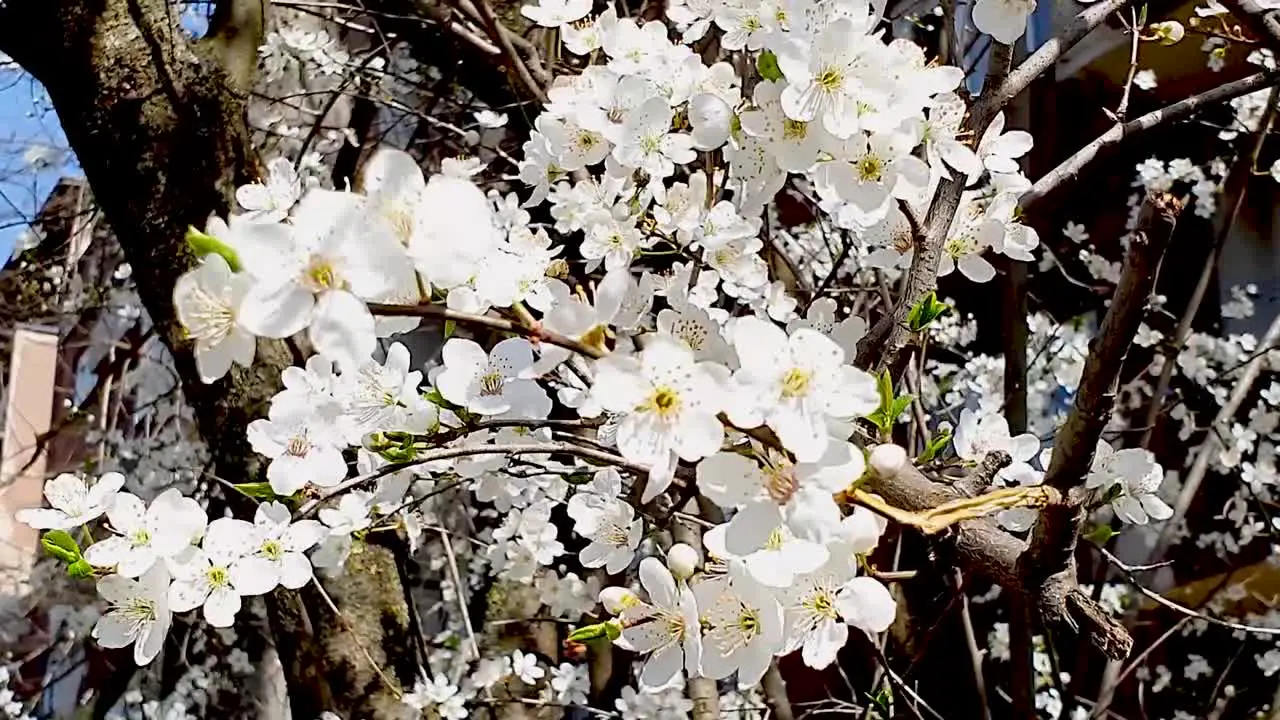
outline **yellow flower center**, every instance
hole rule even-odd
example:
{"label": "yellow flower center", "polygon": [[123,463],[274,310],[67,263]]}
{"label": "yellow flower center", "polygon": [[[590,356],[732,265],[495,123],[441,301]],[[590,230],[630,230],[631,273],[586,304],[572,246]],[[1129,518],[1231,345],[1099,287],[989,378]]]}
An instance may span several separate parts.
{"label": "yellow flower center", "polygon": [[815,81],[819,88],[824,91],[830,93],[834,92],[840,89],[843,84],[844,76],[838,68],[827,68],[818,74]]}
{"label": "yellow flower center", "polygon": [[262,545],[259,552],[268,559],[273,560],[278,560],[283,556],[284,550],[282,545],[276,540],[267,540]]}
{"label": "yellow flower center", "polygon": [[666,420],[671,418],[679,412],[681,401],[677,392],[667,387],[659,387],[653,391],[645,405],[646,408],[654,412],[662,419]]}
{"label": "yellow flower center", "polygon": [[884,167],[883,161],[879,157],[868,154],[858,161],[857,166],[857,171],[860,179],[864,182],[878,182],[882,179]]}
{"label": "yellow flower center", "polygon": [[792,368],[783,376],[782,383],[782,397],[787,399],[799,397],[807,394],[812,376],[810,372],[797,368]]}
{"label": "yellow flower center", "polygon": [[340,289],[344,285],[331,263],[328,259],[314,256],[305,269],[303,275],[303,284],[314,292],[319,292],[332,289]]}
{"label": "yellow flower center", "polygon": [[206,575],[208,584],[213,588],[220,588],[229,585],[229,572],[225,567],[213,566],[208,569]]}

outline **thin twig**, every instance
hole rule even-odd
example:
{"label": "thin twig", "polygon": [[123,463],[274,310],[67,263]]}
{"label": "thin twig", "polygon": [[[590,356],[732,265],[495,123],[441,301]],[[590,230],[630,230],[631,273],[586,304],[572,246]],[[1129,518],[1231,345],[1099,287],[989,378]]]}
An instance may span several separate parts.
{"label": "thin twig", "polygon": [[1280,78],[1280,71],[1267,71],[1213,88],[1127,122],[1115,125],[1038,180],[1019,200],[1019,210],[1025,213],[1045,197],[1067,182],[1076,178],[1084,168],[1099,158],[1111,154],[1125,140],[1165,123],[1183,119],[1204,107],[1236,98],[1275,84]]}
{"label": "thin twig", "polygon": [[1280,628],[1259,627],[1220,619],[1186,607],[1166,598],[1158,593],[1147,588],[1137,581],[1130,567],[1104,548],[1095,546],[1098,551],[1113,565],[1124,573],[1129,580],[1129,584],[1145,596],[1160,605],[1190,618],[1204,621],[1211,624],[1249,633],[1268,636],[1280,636]]}
{"label": "thin twig", "polygon": [[1220,254],[1243,206],[1252,174],[1258,163],[1267,136],[1275,120],[1280,92],[1280,85],[1270,92],[1265,111],[1250,153],[1237,160],[1224,184],[1228,191],[1234,190],[1234,198],[1229,212],[1224,216],[1199,278],[1180,319],[1171,343],[1163,346],[1164,362],[1151,399],[1145,419],[1145,429],[1139,445],[1148,449],[1158,420],[1165,411],[1164,402],[1176,364],[1174,360],[1184,347],[1191,334],[1193,323],[1217,269]]}
{"label": "thin twig", "polygon": [[453,321],[463,325],[467,325],[523,335],[534,341],[544,342],[562,347],[593,358],[602,358],[608,353],[604,350],[537,325],[528,325],[492,316],[464,313],[433,304],[405,305],[370,303],[369,311],[376,316],[393,317],[428,317]]}

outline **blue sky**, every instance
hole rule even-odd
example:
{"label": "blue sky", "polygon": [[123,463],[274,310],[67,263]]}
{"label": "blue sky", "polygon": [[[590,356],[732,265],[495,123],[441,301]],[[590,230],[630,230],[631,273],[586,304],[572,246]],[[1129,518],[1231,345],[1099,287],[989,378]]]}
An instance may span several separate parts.
{"label": "blue sky", "polygon": [[[34,79],[7,66],[0,66],[0,265],[9,259],[15,241],[26,228],[24,221],[32,217],[56,182],[62,175],[79,175],[79,170],[67,147],[65,138],[41,86]],[[33,145],[57,150],[53,163],[36,171],[24,158]]]}

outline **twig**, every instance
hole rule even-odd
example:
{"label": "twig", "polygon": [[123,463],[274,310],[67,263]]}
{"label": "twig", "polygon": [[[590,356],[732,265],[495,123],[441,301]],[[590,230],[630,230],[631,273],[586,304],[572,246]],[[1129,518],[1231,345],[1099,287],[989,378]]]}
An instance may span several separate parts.
{"label": "twig", "polygon": [[[1054,66],[1064,53],[1075,45],[1102,23],[1114,12],[1128,5],[1131,0],[1106,0],[1090,5],[1076,15],[1072,22],[1057,36],[1048,40],[1035,52],[1024,61],[997,87],[989,95],[985,92],[974,108],[973,114],[988,122],[997,112],[1029,86],[1040,75]],[[985,123],[980,126],[985,130]]]}
{"label": "twig", "polygon": [[1127,115],[1134,79],[1138,69],[1139,51],[1141,39],[1137,13],[1131,6],[1130,11],[1131,20],[1129,27],[1131,38],[1130,58],[1129,67],[1121,99],[1114,114],[1114,118],[1119,122],[1123,122]]}
{"label": "twig", "polygon": [[459,0],[460,7],[474,8],[487,27],[490,36],[501,48],[513,70],[530,93],[539,101],[545,103],[547,97],[541,84],[533,77],[527,64],[517,52],[513,44],[511,31],[499,22],[486,0]]}
{"label": "twig", "polygon": [[[1131,661],[1118,675],[1114,682],[1114,686],[1118,687],[1128,676],[1134,672],[1151,653],[1193,619],[1189,617],[1183,617],[1160,636]],[[1130,572],[1137,568],[1131,567]]]}
{"label": "twig", "polygon": [[1220,619],[1186,607],[1168,599],[1158,593],[1147,588],[1137,581],[1128,565],[1124,563],[1104,548],[1097,547],[1098,551],[1114,566],[1126,574],[1130,585],[1143,595],[1160,605],[1192,619],[1201,620],[1211,624],[1249,633],[1267,636],[1280,636],[1280,628],[1274,628],[1253,626]]}
{"label": "twig", "polygon": [[404,305],[370,303],[369,308],[371,313],[378,316],[395,317],[428,317],[454,321],[460,324],[480,327],[523,335],[534,341],[540,341],[565,348],[593,358],[601,358],[608,354],[605,350],[544,328],[539,325],[528,325],[497,317],[464,313],[434,304]]}
{"label": "twig", "polygon": [[1273,49],[1280,49],[1280,23],[1273,8],[1265,5],[1258,0],[1224,0],[1227,6],[1233,14],[1248,25],[1252,31],[1266,38]]}
{"label": "twig", "polygon": [[[721,714],[719,703],[719,691],[715,680],[703,677],[690,677],[686,682],[686,694],[693,705],[691,716],[694,720],[718,720]],[[674,542],[681,542],[689,545],[701,554],[703,550],[701,529],[698,524],[674,521],[671,525],[671,536]],[[700,512],[696,498],[692,498],[685,502],[684,513],[698,518]],[[785,703],[785,693],[783,697]]]}
{"label": "twig", "polygon": [[1045,484],[1065,491],[1080,484],[1088,471],[1096,445],[1110,417],[1114,401],[1114,389],[1124,358],[1141,323],[1156,280],[1157,271],[1182,208],[1181,201],[1167,193],[1153,193],[1146,198],[1137,228],[1132,236],[1123,271],[1108,311],[1093,342],[1069,417],[1056,435],[1052,462],[1045,476]]}
{"label": "twig", "polygon": [[1224,217],[1197,283],[1180,319],[1171,343],[1162,347],[1164,362],[1152,396],[1144,422],[1146,429],[1139,444],[1144,448],[1148,448],[1158,421],[1165,411],[1164,402],[1176,364],[1174,360],[1184,347],[1192,331],[1192,326],[1212,279],[1215,275],[1220,254],[1243,206],[1252,174],[1257,165],[1267,136],[1275,120],[1280,89],[1277,85],[1272,90],[1250,154],[1237,160],[1224,184],[1224,188],[1235,190],[1233,202],[1229,212]]}
{"label": "twig", "polygon": [[469,613],[467,600],[464,595],[464,588],[456,558],[449,536],[449,532],[440,527],[439,532],[445,551],[450,570],[451,578],[454,585],[454,593],[457,598],[461,613],[461,617],[466,629],[468,638],[474,657],[478,659],[482,657],[481,650],[475,635]]}
{"label": "twig", "polygon": [[981,706],[983,720],[990,720],[991,715],[984,676],[982,668],[983,663],[982,654],[978,644],[969,607],[969,600],[964,586],[962,569],[956,568],[954,572],[954,578],[956,589],[960,596],[960,616],[973,672],[975,685]]}
{"label": "twig", "polygon": [[398,698],[402,696],[402,691],[398,684],[391,681],[366,648],[343,611],[339,609],[318,579],[312,584],[324,600],[330,609],[342,622],[346,631],[355,645],[387,688]]}
{"label": "twig", "polygon": [[[1264,353],[1254,358],[1246,367],[1243,376],[1235,383],[1232,393],[1216,415],[1208,433],[1197,453],[1191,469],[1187,474],[1173,509],[1173,514],[1166,522],[1159,539],[1150,556],[1153,561],[1161,559],[1171,542],[1175,530],[1185,516],[1205,477],[1211,459],[1223,446],[1217,429],[1226,426],[1237,412],[1265,366],[1268,354]],[[1280,316],[1276,316],[1259,344],[1264,347],[1274,344],[1280,339]]]}
{"label": "twig", "polygon": [[873,642],[868,639],[868,643],[874,652],[887,677],[898,691],[906,695],[913,700],[914,704],[910,702],[902,703],[910,709],[917,718],[922,718],[916,705],[922,707],[938,720],[945,720],[941,715],[925,702],[915,690],[909,687],[891,667],[882,650]]}
{"label": "twig", "polygon": [[534,444],[506,444],[442,448],[423,451],[413,461],[388,465],[370,474],[349,479],[327,490],[301,507],[296,515],[299,519],[308,517],[316,512],[321,504],[333,498],[357,488],[364,486],[377,479],[411,467],[434,461],[474,455],[501,454],[516,456],[527,454],[567,454],[624,468],[636,473],[647,475],[649,466],[633,463],[618,455],[580,446],[569,442],[549,442]]}
{"label": "twig", "polygon": [[1167,122],[1180,120],[1209,105],[1230,100],[1275,84],[1280,78],[1280,72],[1268,71],[1225,84],[1185,99],[1122,124],[1118,123],[1039,179],[1019,200],[1019,209],[1024,213],[1065,183],[1076,178],[1085,167],[1099,158],[1111,154],[1125,140]]}

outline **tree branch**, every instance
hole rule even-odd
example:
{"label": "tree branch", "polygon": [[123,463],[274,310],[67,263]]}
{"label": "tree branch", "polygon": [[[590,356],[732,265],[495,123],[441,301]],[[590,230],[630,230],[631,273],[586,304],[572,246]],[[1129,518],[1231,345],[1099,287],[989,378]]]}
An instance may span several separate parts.
{"label": "tree branch", "polygon": [[[1080,590],[1074,576],[1059,575],[1037,586],[1024,584],[1019,560],[1027,548],[1026,543],[1001,528],[994,522],[986,518],[962,521],[947,538],[963,570],[980,574],[1000,585],[1006,592],[1024,594],[1031,608],[1039,611],[1039,618],[1048,624],[1068,627],[1108,657],[1124,658],[1132,645],[1132,639],[1122,625],[1109,616],[1100,606]],[[897,507],[915,511],[923,511],[963,497],[950,487],[930,480],[907,462],[898,467],[880,465],[873,454],[872,467],[866,487]],[[1062,613],[1045,614],[1045,609],[1062,608]]]}
{"label": "tree branch", "polygon": [[[936,287],[938,265],[941,251],[959,206],[964,187],[964,180],[944,179],[933,195],[925,221],[925,237],[918,239],[903,293],[893,311],[882,317],[858,345],[856,364],[864,368],[897,367],[898,355],[910,336],[904,322],[911,307]],[[1104,0],[1083,10],[1060,35],[1048,41],[1013,71],[1009,72],[1012,56],[1010,49],[997,44],[992,51],[992,66],[988,76],[992,82],[970,109],[967,127],[975,146],[990,123],[1005,105],[1029,86],[1034,79],[1053,66],[1062,55],[1102,23],[1116,10],[1125,6],[1131,0]]]}
{"label": "tree branch", "polygon": [[1279,86],[1272,89],[1250,153],[1237,159],[1223,184],[1224,194],[1234,196],[1229,211],[1223,215],[1201,273],[1180,319],[1171,342],[1162,345],[1163,364],[1143,424],[1145,428],[1139,446],[1148,449],[1161,415],[1165,409],[1164,399],[1170,385],[1176,364],[1175,359],[1182,350],[1191,334],[1194,321],[1216,271],[1220,254],[1241,210],[1267,138],[1275,119],[1280,90]]}
{"label": "tree branch", "polygon": [[[1203,481],[1212,457],[1223,447],[1220,433],[1226,432],[1226,427],[1237,412],[1268,362],[1270,352],[1262,352],[1255,356],[1245,367],[1244,373],[1235,383],[1231,394],[1226,403],[1220,408],[1208,430],[1205,439],[1198,450],[1191,468],[1187,473],[1173,508],[1173,514],[1166,522],[1159,539],[1150,556],[1151,561],[1159,561],[1171,543],[1174,531],[1185,516]],[[1259,342],[1259,347],[1268,348],[1280,340],[1280,315],[1272,321],[1265,335]]]}
{"label": "tree branch", "polygon": [[371,313],[379,316],[426,317],[452,321],[465,325],[521,335],[531,340],[544,342],[571,350],[588,357],[599,359],[608,355],[607,351],[601,348],[544,328],[538,323],[531,325],[486,315],[477,315],[464,313],[434,304],[402,305],[370,303],[369,308]]}
{"label": "tree branch", "polygon": [[1066,183],[1075,179],[1084,168],[1096,160],[1111,155],[1122,142],[1164,123],[1185,119],[1206,106],[1230,100],[1273,85],[1280,81],[1280,71],[1267,71],[1225,84],[1185,99],[1122,124],[1117,124],[1043,176],[1020,198],[1019,207],[1024,214],[1045,197]]}
{"label": "tree branch", "polygon": [[1280,19],[1273,8],[1268,7],[1258,0],[1225,0],[1226,5],[1233,15],[1249,26],[1250,30],[1264,38],[1273,49],[1280,49]]}
{"label": "tree branch", "polygon": [[1065,492],[1081,484],[1089,469],[1096,445],[1110,418],[1114,402],[1114,389],[1124,358],[1143,319],[1150,296],[1154,289],[1159,266],[1182,208],[1181,201],[1167,193],[1152,193],[1144,201],[1137,227],[1131,239],[1123,270],[1109,309],[1091,346],[1070,415],[1056,435],[1052,462],[1045,475],[1044,483]]}
{"label": "tree branch", "polygon": [[204,41],[220,59],[228,80],[228,85],[237,95],[246,96],[252,90],[258,61],[258,49],[263,43],[265,32],[265,18],[269,0],[220,0],[216,3]]}

